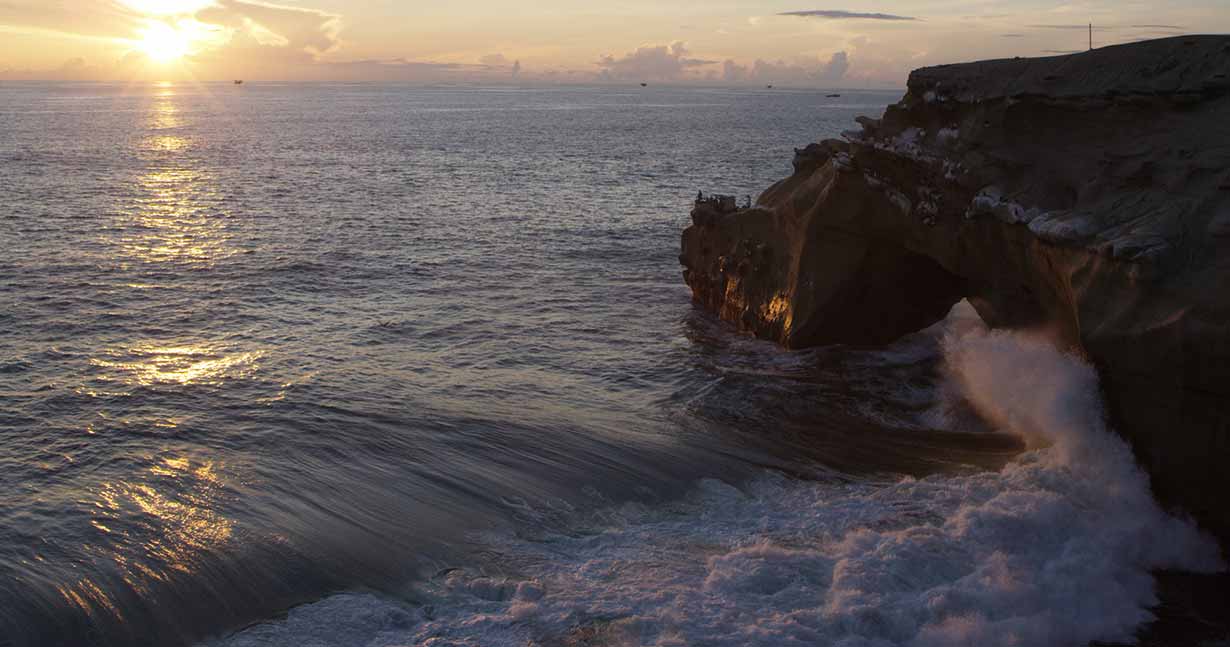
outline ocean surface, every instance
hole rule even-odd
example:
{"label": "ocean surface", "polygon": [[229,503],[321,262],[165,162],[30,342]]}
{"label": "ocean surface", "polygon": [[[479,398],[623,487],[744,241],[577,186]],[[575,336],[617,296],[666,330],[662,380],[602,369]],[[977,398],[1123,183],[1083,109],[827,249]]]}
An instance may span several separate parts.
{"label": "ocean surface", "polygon": [[796,353],[740,336],[692,305],[675,257],[696,191],[753,195],[790,173],[792,147],[836,135],[861,114],[876,115],[900,93],[650,88],[413,87],[369,85],[191,85],[0,84],[0,645],[562,646],[567,645],[1081,645],[1093,640],[1129,640],[1157,602],[1151,570],[1218,571],[1223,565],[1211,540],[1159,508],[1126,446],[1105,426],[1094,370],[1030,334],[989,333],[964,303],[945,321],[882,349],[825,348]]}

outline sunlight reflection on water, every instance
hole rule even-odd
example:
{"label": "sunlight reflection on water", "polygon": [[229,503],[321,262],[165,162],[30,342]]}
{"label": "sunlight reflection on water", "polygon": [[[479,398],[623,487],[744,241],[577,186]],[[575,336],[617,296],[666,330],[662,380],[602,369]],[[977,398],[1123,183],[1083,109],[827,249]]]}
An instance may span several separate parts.
{"label": "sunlight reflection on water", "polygon": [[91,358],[91,365],[114,370],[111,375],[105,376],[104,380],[120,382],[132,386],[211,384],[216,385],[228,379],[237,379],[249,376],[257,370],[257,363],[264,353],[259,351],[240,352],[228,354],[206,344],[168,346],[146,344],[128,349],[110,349],[103,351],[103,357]]}
{"label": "sunlight reflection on water", "polygon": [[[82,544],[79,559],[102,566],[97,576],[85,576],[56,586],[57,593],[70,605],[92,618],[108,617],[120,622],[127,620],[115,595],[125,591],[146,595],[154,584],[172,582],[175,574],[190,575],[200,570],[203,556],[223,548],[232,538],[234,522],[217,511],[226,486],[217,463],[184,457],[146,458],[152,462],[145,475],[135,472],[130,479],[104,483],[79,504],[91,509],[90,525],[106,539]],[[105,582],[114,578],[123,583],[121,588]]]}
{"label": "sunlight reflection on water", "polygon": [[[88,523],[104,538],[82,545],[81,552],[100,566],[101,576],[86,576],[58,586],[59,595],[90,617],[109,616],[120,622],[127,621],[115,596],[126,589],[145,596],[153,583],[171,583],[172,574],[193,575],[204,555],[225,545],[232,537],[235,522],[218,510],[226,487],[218,461],[182,455],[130,457],[149,466],[97,484],[80,504],[92,512]],[[119,247],[114,256],[121,267],[162,265],[207,269],[233,253],[223,217],[215,209],[219,194],[213,174],[192,153],[193,139],[168,132],[186,125],[173,86],[158,87],[148,103],[144,131],[135,141],[135,152],[147,164],[119,193],[129,196],[102,235],[104,244]],[[136,388],[154,388],[174,394],[194,386],[215,386],[255,374],[264,351],[182,337],[103,347],[93,352],[88,364],[99,371],[92,381],[76,389],[76,393],[102,399],[132,398]],[[113,415],[100,410],[97,425],[175,432],[183,417],[141,412]],[[141,292],[161,285],[143,282],[122,283],[122,290]],[[98,436],[94,423],[86,426],[87,435]],[[117,590],[113,577],[124,583]]]}
{"label": "sunlight reflection on water", "polygon": [[145,263],[184,263],[207,268],[236,252],[228,244],[230,237],[226,229],[225,216],[217,207],[221,199],[216,177],[192,150],[195,142],[187,136],[160,132],[184,127],[185,123],[174,89],[167,87],[158,89],[148,105],[144,134],[137,147],[138,154],[147,160],[146,170],[135,179],[127,193],[131,198],[119,214],[115,225],[125,233],[115,239],[123,247],[121,257]]}

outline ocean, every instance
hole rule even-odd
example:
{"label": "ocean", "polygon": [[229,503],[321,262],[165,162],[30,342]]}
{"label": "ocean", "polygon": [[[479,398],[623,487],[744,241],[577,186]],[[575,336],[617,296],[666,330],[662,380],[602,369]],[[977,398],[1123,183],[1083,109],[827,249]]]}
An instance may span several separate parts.
{"label": "ocean", "polygon": [[1130,640],[1157,602],[1154,570],[1216,571],[1224,566],[1211,539],[1159,507],[1126,445],[1105,424],[1095,371],[1029,333],[987,332],[966,303],[946,320],[885,348],[790,351],[742,336],[692,305],[676,257],[696,191],[753,196],[789,173],[793,147],[840,134],[860,114],[876,115],[901,93],[653,87],[420,87],[362,84],[0,84],[0,586],[0,645],[369,645],[1081,645],[1093,640]]}

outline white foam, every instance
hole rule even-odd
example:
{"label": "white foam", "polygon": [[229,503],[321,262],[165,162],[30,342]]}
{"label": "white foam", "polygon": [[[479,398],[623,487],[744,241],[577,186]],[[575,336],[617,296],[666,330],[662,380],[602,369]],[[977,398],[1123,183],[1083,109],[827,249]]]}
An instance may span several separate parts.
{"label": "white foam", "polygon": [[686,501],[654,508],[631,505],[608,509],[585,532],[530,541],[507,536],[484,538],[500,565],[519,575],[497,579],[457,570],[421,586],[416,595],[427,603],[407,608],[372,596],[346,594],[294,610],[286,620],[249,629],[224,642],[229,645],[474,645],[579,644],[602,645],[838,645],[844,647],[904,645],[1083,645],[1092,640],[1129,640],[1156,602],[1150,570],[1162,568],[1209,572],[1223,568],[1216,545],[1190,523],[1161,511],[1127,446],[1105,426],[1095,372],[1084,362],[1028,335],[983,331],[958,312],[960,323],[944,342],[953,388],[1002,429],[1024,436],[1033,448],[999,471],[860,484],[801,482],[770,473],[740,489],[715,481],[703,481]]}

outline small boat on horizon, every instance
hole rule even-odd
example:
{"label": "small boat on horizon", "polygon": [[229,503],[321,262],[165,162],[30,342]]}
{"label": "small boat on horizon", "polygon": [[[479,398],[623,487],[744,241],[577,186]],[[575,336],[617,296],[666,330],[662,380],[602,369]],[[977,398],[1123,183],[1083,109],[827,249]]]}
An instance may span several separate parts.
{"label": "small boat on horizon", "polygon": [[245,82],[244,81],[240,79],[237,79],[233,81],[234,85],[241,85]]}
{"label": "small boat on horizon", "polygon": [[768,84],[767,86],[766,84],[766,89],[772,89],[774,86],[772,84]]}
{"label": "small boat on horizon", "polygon": [[643,87],[647,87],[648,83],[644,82],[643,82],[639,84],[641,85],[639,86]]}

